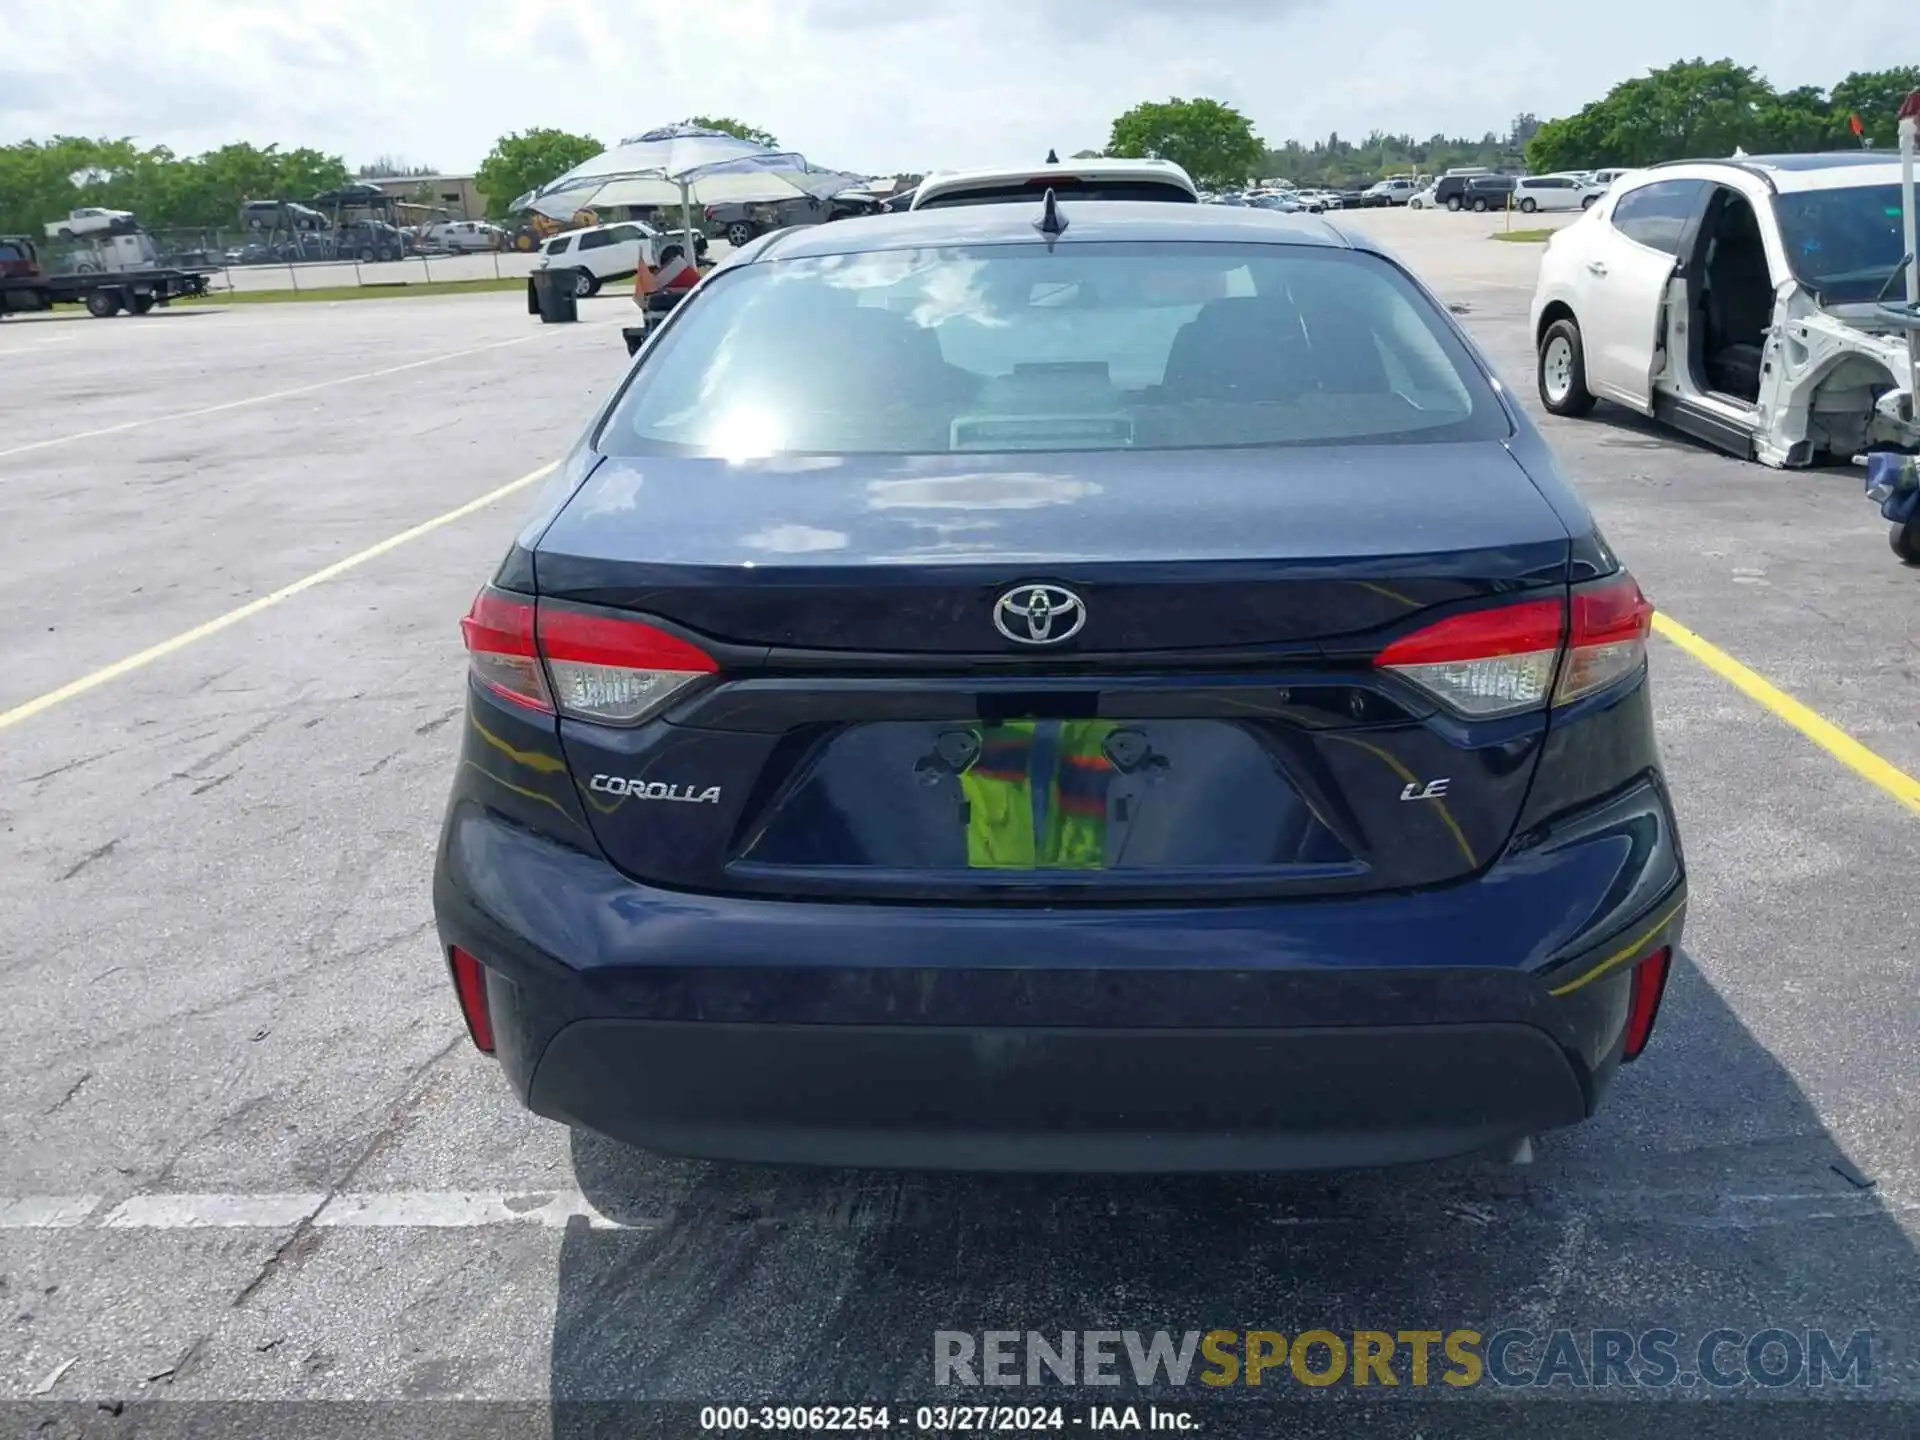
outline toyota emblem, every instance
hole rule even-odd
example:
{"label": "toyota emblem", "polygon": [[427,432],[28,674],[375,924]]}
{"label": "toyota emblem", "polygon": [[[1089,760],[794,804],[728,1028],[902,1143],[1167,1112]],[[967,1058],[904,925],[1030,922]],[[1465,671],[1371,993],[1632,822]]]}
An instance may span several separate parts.
{"label": "toyota emblem", "polygon": [[1063,643],[1079,632],[1086,620],[1086,607],[1078,595],[1062,586],[1042,584],[1024,584],[1005,591],[994,604],[993,615],[994,626],[1007,639],[1026,646]]}

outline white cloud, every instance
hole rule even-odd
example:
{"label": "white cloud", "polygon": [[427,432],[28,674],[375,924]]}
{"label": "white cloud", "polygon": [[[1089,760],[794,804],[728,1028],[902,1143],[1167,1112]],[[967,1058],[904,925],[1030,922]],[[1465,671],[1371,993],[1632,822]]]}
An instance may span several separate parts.
{"label": "white cloud", "polygon": [[[1905,33],[1906,12],[1892,0],[1618,0],[1603,12],[1520,0],[1485,0],[1441,6],[1394,0],[728,0],[637,7],[601,0],[331,0],[321,6],[265,6],[254,0],[91,0],[86,6],[10,5],[0,69],[0,141],[65,133],[125,135],[190,153],[237,139],[319,147],[358,163],[386,153],[452,170],[472,168],[501,132],[545,124],[613,139],[699,112],[733,114],[766,128],[821,163],[865,171],[960,165],[1102,145],[1113,116],[1140,100],[1207,93],[1242,107],[1269,141],[1381,130],[1478,134],[1503,129],[1517,111],[1564,114],[1628,77],[1683,56],[1731,54],[1783,85],[1832,83],[1850,70],[1885,66],[1885,35]],[[126,36],[142,37],[130,63]]]}

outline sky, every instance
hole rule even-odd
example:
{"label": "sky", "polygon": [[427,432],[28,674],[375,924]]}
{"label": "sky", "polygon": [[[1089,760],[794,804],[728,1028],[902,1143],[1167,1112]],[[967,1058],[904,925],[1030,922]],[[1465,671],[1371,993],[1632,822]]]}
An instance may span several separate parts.
{"label": "sky", "polygon": [[323,0],[93,0],[80,6],[0,0],[0,142],[62,134],[128,136],[190,155],[234,140],[318,147],[357,165],[388,156],[454,173],[472,171],[500,134],[545,125],[616,140],[696,113],[736,115],[820,164],[863,174],[993,164],[1104,146],[1111,119],[1139,101],[1205,95],[1239,107],[1267,142],[1382,130],[1420,135],[1502,133],[1517,113],[1568,114],[1621,80],[1680,58],[1732,56],[1787,89],[1911,59],[1908,7],[1899,0],[1612,0],[1604,6],[1521,0],[718,0]]}

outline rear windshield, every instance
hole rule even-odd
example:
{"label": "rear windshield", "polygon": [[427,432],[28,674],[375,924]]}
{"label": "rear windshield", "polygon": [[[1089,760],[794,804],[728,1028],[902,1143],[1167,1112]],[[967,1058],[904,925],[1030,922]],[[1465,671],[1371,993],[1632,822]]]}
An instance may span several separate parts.
{"label": "rear windshield", "polygon": [[[1773,201],[1789,263],[1798,279],[1830,303],[1872,301],[1887,286],[1904,254],[1901,189],[1898,183],[1793,192],[1777,195]],[[1904,286],[1894,285],[1888,298],[1904,301]]]}
{"label": "rear windshield", "polygon": [[747,264],[717,275],[666,328],[603,426],[599,448],[614,454],[897,454],[1033,450],[1208,449],[1299,444],[1490,439],[1511,433],[1498,400],[1442,313],[1391,263],[1369,254],[1326,247],[1270,244],[1129,244],[1091,242],[892,251]]}
{"label": "rear windshield", "polygon": [[1081,180],[1064,176],[1011,182],[1002,185],[971,187],[933,196],[913,208],[924,209],[996,203],[1033,203],[1051,188],[1060,200],[1197,203],[1195,196],[1180,186],[1153,180]]}

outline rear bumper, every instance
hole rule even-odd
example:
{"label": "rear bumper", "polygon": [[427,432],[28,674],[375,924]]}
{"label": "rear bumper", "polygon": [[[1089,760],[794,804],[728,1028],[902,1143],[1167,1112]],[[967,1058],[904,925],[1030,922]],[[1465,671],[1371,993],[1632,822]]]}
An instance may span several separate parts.
{"label": "rear bumper", "polygon": [[638,885],[599,858],[517,825],[456,791],[436,868],[435,903],[442,942],[471,951],[486,968],[498,1059],[522,1100],[538,1113],[663,1151],[738,1160],[886,1166],[1068,1170],[1210,1170],[1342,1167],[1440,1158],[1576,1122],[1592,1113],[1619,1061],[1632,959],[1679,940],[1686,898],[1683,866],[1664,790],[1650,781],[1554,824],[1474,880],[1432,890],[1314,902],[1043,909],[808,903],[688,894]]}
{"label": "rear bumper", "polygon": [[1497,1025],[1207,1030],[713,1024],[589,1019],[570,1024],[553,1039],[531,1077],[533,1110],[668,1153],[732,1160],[887,1167],[1084,1171],[1269,1170],[1383,1165],[1444,1157],[1577,1121],[1588,1114],[1588,1088],[1562,1048],[1535,1026]]}

